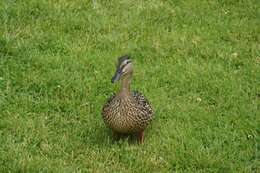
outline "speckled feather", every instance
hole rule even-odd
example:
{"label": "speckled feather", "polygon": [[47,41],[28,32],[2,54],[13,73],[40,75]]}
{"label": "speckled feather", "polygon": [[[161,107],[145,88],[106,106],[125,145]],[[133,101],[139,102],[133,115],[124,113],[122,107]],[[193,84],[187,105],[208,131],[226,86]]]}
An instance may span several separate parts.
{"label": "speckled feather", "polygon": [[136,91],[133,91],[130,96],[126,97],[117,97],[115,94],[110,97],[107,101],[102,110],[102,114],[104,121],[108,127],[109,127],[114,131],[120,133],[132,133],[139,132],[145,129],[146,127],[151,121],[153,117],[153,111],[148,101],[140,92]]}

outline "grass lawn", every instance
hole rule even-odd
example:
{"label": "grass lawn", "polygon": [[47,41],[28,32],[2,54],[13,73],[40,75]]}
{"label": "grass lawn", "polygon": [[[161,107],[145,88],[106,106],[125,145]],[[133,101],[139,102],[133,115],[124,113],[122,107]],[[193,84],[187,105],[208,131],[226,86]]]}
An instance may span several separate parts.
{"label": "grass lawn", "polygon": [[[259,153],[260,131],[259,103],[260,93],[260,4],[258,0],[200,0],[154,0],[146,1],[124,0],[120,1],[82,0],[56,0],[1,0],[0,5],[0,173],[33,172],[94,172],[98,173],[109,172],[137,172],[216,173],[257,173],[260,169]],[[147,130],[144,145],[130,144],[124,139],[115,141],[110,130],[107,129],[101,117],[101,109],[107,97],[118,89],[118,85],[112,85],[110,81],[115,69],[116,57],[128,53],[133,59],[135,67],[132,83],[132,89],[138,89],[149,99],[155,111],[155,119]]]}

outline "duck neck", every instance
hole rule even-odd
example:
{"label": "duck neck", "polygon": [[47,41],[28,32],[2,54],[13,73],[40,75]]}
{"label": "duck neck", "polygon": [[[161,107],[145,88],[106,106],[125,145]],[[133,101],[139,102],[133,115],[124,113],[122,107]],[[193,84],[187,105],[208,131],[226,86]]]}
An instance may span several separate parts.
{"label": "duck neck", "polygon": [[120,95],[125,96],[131,95],[130,94],[130,79],[131,75],[128,75],[124,76],[121,80],[121,86],[119,94],[120,92]]}

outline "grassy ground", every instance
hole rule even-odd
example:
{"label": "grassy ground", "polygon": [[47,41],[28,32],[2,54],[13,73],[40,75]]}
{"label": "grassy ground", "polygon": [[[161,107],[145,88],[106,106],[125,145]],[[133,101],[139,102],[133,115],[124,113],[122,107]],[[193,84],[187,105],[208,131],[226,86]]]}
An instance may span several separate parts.
{"label": "grassy ground", "polygon": [[[153,172],[189,172],[249,173],[259,171],[259,110],[260,52],[259,37],[260,29],[259,14],[260,4],[258,0],[233,1],[229,0],[200,1],[158,0],[143,1],[127,0],[117,1],[47,0],[2,0],[0,4],[0,150],[0,172]],[[155,110],[155,119],[146,132],[146,139],[144,145],[128,144],[127,140],[114,141],[110,131],[105,127],[100,114],[102,106],[107,97],[119,87],[109,82],[115,69],[116,57],[126,53],[133,57],[135,68],[132,88],[142,91],[149,99]]]}

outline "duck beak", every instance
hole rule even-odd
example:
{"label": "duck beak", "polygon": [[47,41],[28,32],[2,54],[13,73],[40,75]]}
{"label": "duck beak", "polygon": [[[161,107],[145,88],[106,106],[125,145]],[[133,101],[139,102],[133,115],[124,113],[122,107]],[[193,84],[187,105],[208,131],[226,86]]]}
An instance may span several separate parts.
{"label": "duck beak", "polygon": [[114,83],[114,82],[119,80],[121,75],[121,70],[119,69],[117,69],[114,75],[111,80],[112,83]]}

